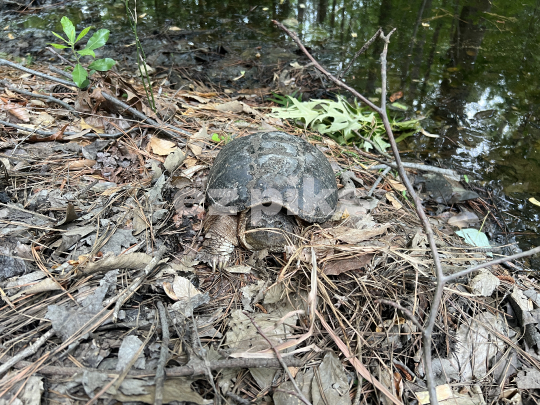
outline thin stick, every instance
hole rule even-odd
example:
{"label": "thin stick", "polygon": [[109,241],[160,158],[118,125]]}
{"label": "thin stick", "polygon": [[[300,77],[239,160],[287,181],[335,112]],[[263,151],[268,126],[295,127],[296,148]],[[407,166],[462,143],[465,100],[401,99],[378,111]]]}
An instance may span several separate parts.
{"label": "thin stick", "polygon": [[[165,375],[168,377],[184,377],[206,375],[209,368],[212,371],[237,368],[280,368],[282,364],[275,358],[231,358],[233,359],[215,360],[205,366],[197,364],[192,366],[184,366],[165,368]],[[39,372],[45,375],[56,376],[71,376],[82,371],[102,372],[104,376],[118,375],[119,373],[113,370],[104,371],[91,368],[66,367],[62,366],[44,366],[39,369]],[[293,357],[285,357],[284,361],[288,367],[302,367],[305,362],[301,359]],[[142,378],[147,377],[154,377],[155,373],[150,372],[143,370],[131,370],[128,375]],[[19,361],[12,365],[17,369],[21,369],[33,365],[33,362],[23,361]],[[14,357],[5,356],[0,359],[0,363],[6,363]]]}
{"label": "thin stick", "polygon": [[390,300],[384,299],[378,299],[373,302],[378,303],[380,303],[392,306],[395,308],[400,310],[412,323],[420,329],[418,330],[423,330],[423,327],[410,310],[401,306],[401,305],[396,302]]}
{"label": "thin stick", "polygon": [[283,358],[279,352],[257,324],[252,316],[247,311],[243,311],[244,315],[248,317],[258,332],[267,342],[274,351],[276,357],[282,366],[284,370],[287,374],[297,393],[299,398],[303,403],[307,405],[312,405],[309,401],[303,394],[289,370],[289,369],[283,360]]}
{"label": "thin stick", "polygon": [[351,59],[349,63],[341,72],[337,74],[337,78],[342,79],[348,72],[357,58],[367,50],[380,34],[382,32],[382,28],[379,28],[372,38],[367,41],[362,47]]}
{"label": "thin stick", "polygon": [[24,90],[8,84],[5,80],[0,80],[0,84],[2,84],[8,89],[14,92],[29,96],[33,98],[40,98],[60,105],[66,109],[73,112],[78,115],[78,113],[73,107],[66,103],[50,95],[41,94],[37,93],[33,93],[29,91]]}
{"label": "thin stick", "polygon": [[165,245],[161,246],[152,259],[144,269],[141,276],[137,279],[126,289],[118,296],[115,306],[113,316],[113,322],[116,322],[120,310],[125,301],[141,286],[143,282],[154,269],[156,268],[164,254],[166,253],[167,249]]}
{"label": "thin stick", "polygon": [[[135,109],[131,107],[127,104],[110,95],[103,91],[101,94],[105,99],[125,109],[135,116],[163,131],[164,132],[181,143],[185,145],[185,141],[176,134],[174,131],[184,135],[191,136],[191,133],[168,124],[164,123],[160,125],[158,122],[149,117]],[[174,132],[169,131],[163,129],[164,126]]]}
{"label": "thin stick", "polygon": [[[31,132],[34,134],[45,136],[49,136],[57,134],[57,131],[51,132],[50,131],[32,130],[29,128],[10,123],[6,121],[0,120],[0,124],[6,126],[10,127],[27,132]],[[119,131],[119,133],[109,134],[91,134],[91,133],[82,135],[86,138],[94,138],[98,137],[101,138],[114,139],[119,138],[125,134]],[[79,133],[77,132],[64,132],[63,135],[67,136],[76,135]],[[138,129],[138,126],[126,131],[126,133],[130,132],[133,130]]]}
{"label": "thin stick", "polygon": [[41,336],[38,340],[16,355],[12,357],[9,361],[0,366],[0,376],[11,368],[15,364],[27,357],[31,355],[36,353],[38,349],[46,343],[46,341],[54,335],[55,331],[51,327],[51,329]]}
{"label": "thin stick", "polygon": [[39,72],[22,66],[0,58],[0,66],[9,66],[19,70],[24,71],[33,75],[38,76],[44,78],[48,80],[57,82],[67,86],[76,87],[75,83],[71,82],[58,78]]}
{"label": "thin stick", "polygon": [[167,313],[162,302],[157,300],[157,306],[161,322],[161,327],[162,337],[160,355],[156,371],[155,382],[155,390],[154,405],[162,405],[163,401],[163,389],[165,377],[165,367],[168,355],[169,333],[169,327],[167,319]]}
{"label": "thin stick", "polygon": [[363,102],[375,111],[380,113],[381,112],[380,108],[370,101],[365,97],[354,89],[347,85],[324,69],[314,58],[307,50],[303,44],[299,39],[295,33],[287,29],[284,25],[277,21],[273,19],[273,23],[277,26],[293,39],[306,56],[307,56],[316,68],[322,73],[339,86],[345,89]]}

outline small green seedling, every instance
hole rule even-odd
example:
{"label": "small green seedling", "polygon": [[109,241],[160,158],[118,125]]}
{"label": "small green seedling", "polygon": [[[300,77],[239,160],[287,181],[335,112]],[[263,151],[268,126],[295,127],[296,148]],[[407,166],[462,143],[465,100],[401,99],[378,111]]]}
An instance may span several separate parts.
{"label": "small green seedling", "polygon": [[469,183],[469,179],[467,175],[463,175],[464,181],[468,184]]}
{"label": "small green seedling", "polygon": [[[106,29],[101,29],[95,32],[88,41],[84,49],[75,51],[75,44],[84,38],[93,27],[91,26],[83,29],[77,37],[75,27],[72,22],[68,17],[64,16],[61,20],[62,27],[67,39],[52,31],[52,33],[63,41],[68,45],[50,43],[55,49],[63,49],[70,48],[75,56],[77,63],[73,69],[72,76],[74,82],[80,88],[86,88],[89,84],[88,77],[98,71],[109,71],[116,62],[112,59],[108,58],[100,59],[95,59],[96,56],[94,50],[105,45],[109,37],[110,31]],[[88,66],[89,72],[80,62],[80,58],[88,55],[94,59],[92,63]]]}
{"label": "small green seedling", "polygon": [[217,133],[213,133],[211,139],[213,142],[218,143],[224,141],[225,144],[227,144],[233,139],[229,136],[222,136],[220,137]]}

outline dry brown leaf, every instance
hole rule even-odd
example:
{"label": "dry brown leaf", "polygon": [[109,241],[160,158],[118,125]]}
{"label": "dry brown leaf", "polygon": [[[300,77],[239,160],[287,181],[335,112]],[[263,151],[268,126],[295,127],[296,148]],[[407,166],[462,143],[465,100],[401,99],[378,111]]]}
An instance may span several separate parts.
{"label": "dry brown leaf", "polygon": [[176,301],[180,300],[179,299],[176,295],[173,289],[172,283],[168,282],[163,282],[163,287],[165,292],[169,297],[170,298]]}
{"label": "dry brown leaf", "polygon": [[224,112],[235,113],[240,113],[244,111],[244,107],[242,102],[235,100],[236,101],[232,101],[221,104],[215,104],[208,107],[213,107],[213,109]]}
{"label": "dry brown leaf", "polygon": [[63,139],[64,130],[65,131],[69,124],[65,124],[64,126],[55,133],[54,134],[47,137],[41,137],[37,135],[35,135],[31,136],[28,140],[28,142],[41,142],[58,141]]}
{"label": "dry brown leaf", "polygon": [[402,207],[402,205],[396,197],[395,197],[393,192],[389,192],[385,195],[387,199],[391,203],[393,207],[397,209],[401,209]]}
{"label": "dry brown leaf", "polygon": [[406,191],[406,187],[400,182],[395,180],[389,179],[387,179],[388,183],[397,191],[399,192]]}
{"label": "dry brown leaf", "polygon": [[88,117],[86,121],[85,120],[81,118],[80,124],[81,130],[90,129],[94,130],[95,132],[99,134],[104,132],[104,127],[103,120],[99,117],[96,118],[98,119],[91,119],[94,117]]}
{"label": "dry brown leaf", "polygon": [[198,161],[198,159],[191,157],[189,157],[184,160],[185,167],[189,168],[193,166],[197,165]]}
{"label": "dry brown leaf", "polygon": [[380,228],[364,229],[354,229],[343,226],[332,228],[327,231],[337,239],[341,241],[349,244],[353,244],[368,240],[376,236],[378,236],[384,233],[390,225],[386,224],[379,227]]}
{"label": "dry brown leaf", "polygon": [[35,125],[40,125],[47,126],[52,124],[55,122],[55,118],[49,114],[45,112],[40,112],[37,116],[32,119],[32,123]]}
{"label": "dry brown leaf", "polygon": [[177,147],[174,142],[157,137],[153,136],[150,140],[148,144],[148,148],[152,150],[152,152],[158,155],[166,156],[175,151],[176,151]]}
{"label": "dry brown leaf", "polygon": [[8,105],[3,107],[3,109],[7,111],[7,112],[23,122],[29,122],[30,120],[29,114],[26,108],[22,107],[17,107],[14,105],[10,106]]}
{"label": "dry brown leaf", "polygon": [[204,146],[204,141],[209,141],[210,139],[207,132],[206,126],[203,126],[198,132],[191,137],[188,143],[188,146],[196,157],[200,156],[203,150]]}
{"label": "dry brown leaf", "polygon": [[[454,396],[450,385],[446,384],[442,385],[436,387],[436,393],[438,401],[444,401],[453,397]],[[430,403],[429,395],[429,391],[424,391],[420,392],[415,393],[420,404],[426,404]]]}
{"label": "dry brown leaf", "polygon": [[97,163],[95,160],[87,159],[82,159],[80,160],[68,162],[67,167],[68,169],[73,170],[79,170],[87,168],[91,168],[93,166]]}
{"label": "dry brown leaf", "polygon": [[323,273],[327,275],[338,275],[345,272],[352,270],[359,270],[364,267],[369,263],[370,263],[374,255],[375,254],[363,254],[365,255],[353,257],[348,259],[325,262],[323,269]]}

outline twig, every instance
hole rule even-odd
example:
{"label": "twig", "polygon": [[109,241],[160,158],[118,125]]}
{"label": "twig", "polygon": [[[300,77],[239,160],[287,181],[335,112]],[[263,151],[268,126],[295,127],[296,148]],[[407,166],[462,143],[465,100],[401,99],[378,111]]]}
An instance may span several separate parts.
{"label": "twig", "polygon": [[[232,358],[234,359],[216,360],[213,361],[205,367],[197,364],[195,365],[166,368],[164,373],[168,377],[184,377],[206,375],[208,367],[212,371],[237,368],[278,368],[282,366],[276,358]],[[57,366],[44,366],[38,370],[42,374],[54,376],[72,376],[79,372],[88,371],[97,372],[102,371],[97,369]],[[300,367],[304,365],[304,360],[292,357],[286,357],[284,360],[288,367]],[[154,377],[156,374],[143,370],[133,370],[128,373],[129,376],[144,377]],[[30,366],[35,363],[26,361],[19,361],[12,365],[14,368],[21,369]],[[0,359],[0,363],[6,363],[14,357],[5,356]],[[108,370],[102,375],[112,375],[117,372]]]}
{"label": "twig", "polygon": [[[10,123],[6,121],[0,120],[0,124],[6,126],[10,127],[27,132],[31,132],[34,134],[45,136],[49,136],[57,134],[58,131],[51,132],[49,131],[33,130],[27,127],[25,127],[15,124]],[[94,134],[90,133],[82,135],[88,138],[97,138],[95,137],[101,138],[114,139],[119,138],[125,134],[130,132],[133,130],[138,129],[138,126],[124,132],[120,132],[112,134]],[[63,135],[67,136],[76,135],[80,132],[64,132]]]}
{"label": "twig", "polygon": [[382,28],[379,28],[372,38],[367,41],[362,47],[351,59],[349,63],[341,72],[337,74],[337,78],[342,79],[348,72],[357,58],[367,50],[380,34],[382,32]]}
{"label": "twig", "polygon": [[75,113],[78,115],[78,113],[73,107],[66,103],[50,95],[46,95],[32,92],[24,90],[8,84],[5,80],[0,80],[0,83],[4,85],[8,89],[15,92],[35,98],[40,98],[60,105],[66,109]]}
{"label": "twig", "polygon": [[480,269],[494,265],[503,263],[509,261],[519,259],[525,257],[531,256],[535,254],[540,253],[540,246],[529,250],[513,255],[496,259],[492,261],[484,263],[478,265],[443,277],[442,279],[444,283],[451,281],[469,274]]}
{"label": "twig", "polygon": [[215,394],[215,405],[221,405],[221,397],[215,385],[213,376],[210,369],[209,364],[210,363],[207,359],[206,352],[203,348],[198,331],[197,323],[192,312],[191,316],[191,320],[193,325],[193,329],[194,339],[198,347],[198,353],[199,357],[203,360],[201,363],[205,371],[205,375],[207,376],[209,384],[211,385],[213,390]]}
{"label": "twig", "polygon": [[[313,63],[315,67],[340,87],[348,91],[371,108],[380,115],[387,133],[395,160],[395,166],[409,194],[415,205],[416,212],[421,222],[427,237],[432,254],[436,277],[436,287],[426,326],[422,329],[423,339],[423,350],[425,374],[429,392],[431,405],[438,405],[431,358],[431,339],[446,282],[481,268],[494,264],[531,255],[540,252],[540,247],[506,258],[498,259],[446,277],[444,276],[432,228],[422,206],[421,201],[416,193],[405,172],[404,166],[400,158],[399,153],[387,114],[386,107],[387,81],[387,56],[389,40],[395,29],[385,36],[382,31],[380,35],[384,42],[384,46],[381,56],[381,76],[382,80],[381,107],[376,106],[362,95],[326,71],[309,53],[296,35],[278,22],[274,21],[276,25],[290,36]],[[392,165],[383,161],[385,165]],[[380,160],[376,158],[370,157],[376,160]]]}
{"label": "twig", "polygon": [[284,370],[287,374],[297,393],[299,398],[303,403],[307,405],[312,405],[303,394],[289,370],[289,369],[283,360],[283,358],[279,352],[257,324],[252,316],[247,311],[243,311],[244,315],[248,317],[258,332],[267,342],[274,351],[276,357],[282,366]]}
{"label": "twig", "polygon": [[24,71],[33,75],[38,76],[44,78],[48,80],[57,82],[67,86],[76,87],[75,83],[71,82],[58,78],[39,72],[22,66],[0,58],[0,66],[9,66],[19,70]]}
{"label": "twig", "polygon": [[169,333],[169,327],[167,319],[167,313],[162,302],[157,300],[157,306],[161,322],[161,327],[162,337],[160,355],[156,371],[155,382],[155,390],[154,405],[161,405],[163,401],[163,389],[165,377],[165,367],[168,355]]}
{"label": "twig", "polygon": [[[174,132],[190,136],[192,135],[188,132],[169,124],[164,123],[161,125],[156,121],[148,117],[144,114],[140,112],[103,91],[102,94],[105,99],[129,111],[134,115],[147,122],[153,126],[161,130],[173,138],[179,141],[180,143],[185,144],[184,140],[178,137]],[[26,68],[22,66],[0,58],[0,66],[5,65],[18,69],[37,76],[69,86],[76,87],[75,83],[56,78],[31,69]],[[8,125],[10,124],[3,121],[0,121],[3,125]],[[166,131],[162,128],[167,127],[170,131]],[[18,129],[25,128],[23,127],[18,127]],[[28,131],[28,127],[24,130]]]}
{"label": "twig", "polygon": [[389,389],[373,376],[369,371],[350,351],[347,346],[324,319],[322,315],[317,311],[316,313],[321,323],[346,358],[353,366],[358,373],[376,388],[380,390],[390,401],[397,405],[403,405],[403,403],[390,392]]}
{"label": "twig", "polygon": [[156,253],[152,259],[144,269],[141,275],[127,288],[119,295],[115,305],[113,316],[113,322],[116,322],[120,310],[125,301],[137,290],[152,271],[156,268],[167,249],[165,245],[162,245]]}
{"label": "twig", "polygon": [[[432,172],[441,174],[446,175],[452,177],[459,178],[459,174],[455,171],[450,169],[445,169],[437,167],[414,163],[402,162],[402,165],[406,168],[412,169],[416,169],[422,171]],[[382,163],[384,164],[372,166],[367,168],[369,170],[378,170],[386,168],[384,167],[389,167],[396,168],[397,166],[393,163]]]}
{"label": "twig", "polygon": [[[375,142],[368,138],[361,135],[357,130],[353,130],[358,137],[366,142],[367,142],[373,146],[380,154],[389,159],[392,159],[392,157],[379,147]],[[374,132],[375,127],[374,127],[369,136]],[[354,145],[356,150],[359,150],[358,146]]]}
{"label": "twig", "polygon": [[384,170],[373,184],[367,195],[367,196],[371,196],[380,182],[388,173],[391,169],[391,167],[386,167]]}
{"label": "twig", "polygon": [[47,47],[45,48],[56,56],[58,57],[66,63],[73,67],[74,67],[74,64],[70,61],[65,58],[57,52],[53,49],[55,48]]}
{"label": "twig", "polygon": [[54,335],[55,331],[51,328],[50,330],[41,336],[38,340],[16,355],[14,356],[8,361],[1,366],[0,367],[0,377],[7,371],[15,364],[27,357],[36,353],[38,349],[46,343],[46,341]]}
{"label": "twig", "polygon": [[237,403],[243,405],[251,405],[252,403],[252,402],[241,397],[231,392],[227,392],[225,395],[230,398]]}
{"label": "twig", "polygon": [[[180,143],[185,144],[185,140],[179,137],[175,132],[191,137],[191,133],[173,126],[165,123],[161,124],[132,107],[112,96],[103,91],[101,94],[107,100],[125,109],[135,116],[157,128],[162,130],[162,131],[170,136],[174,139],[178,140]],[[167,127],[170,131],[163,129],[163,127]]]}
{"label": "twig", "polygon": [[401,305],[396,302],[390,300],[384,299],[378,299],[373,302],[378,303],[380,303],[392,306],[395,308],[400,310],[413,324],[419,328],[419,330],[423,330],[423,327],[410,310],[401,306]]}
{"label": "twig", "polygon": [[376,105],[354,89],[347,85],[324,69],[314,58],[307,50],[303,44],[299,39],[296,34],[288,29],[282,24],[276,20],[272,20],[275,25],[277,26],[293,39],[302,51],[310,60],[317,69],[322,73],[327,76],[329,80],[333,81],[334,83],[348,91],[367,105],[375,111],[381,113],[380,108],[376,106]]}
{"label": "twig", "polygon": [[72,74],[69,73],[56,67],[52,65],[50,65],[49,64],[48,69],[69,79],[73,78],[72,77]]}
{"label": "twig", "polygon": [[7,210],[15,210],[20,211],[45,220],[53,222],[57,222],[58,221],[54,218],[48,217],[48,216],[24,209],[13,204],[9,204],[1,203],[0,201],[0,206],[4,206],[5,207],[9,209]]}

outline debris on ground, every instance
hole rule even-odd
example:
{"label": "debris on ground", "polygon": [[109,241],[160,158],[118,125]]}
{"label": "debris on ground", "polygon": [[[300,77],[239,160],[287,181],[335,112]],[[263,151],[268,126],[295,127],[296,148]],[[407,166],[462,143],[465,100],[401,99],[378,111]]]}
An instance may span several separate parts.
{"label": "debris on ground", "polygon": [[[158,112],[145,121],[143,89],[118,77],[84,92],[5,65],[0,82],[0,295],[0,404],[51,401],[62,403],[118,402],[165,403],[302,403],[302,396],[314,404],[428,403],[420,332],[409,313],[424,325],[435,289],[432,261],[426,236],[399,179],[386,170],[384,177],[370,169],[379,163],[346,146],[264,113],[263,100],[236,95],[187,90],[164,92],[157,98]],[[206,176],[219,150],[234,139],[254,132],[278,130],[305,139],[326,155],[338,180],[338,207],[332,218],[323,224],[307,224],[300,229],[294,245],[282,253],[236,249],[226,269],[216,271],[196,258],[204,239]],[[446,286],[433,337],[433,366],[441,404],[524,403],[540,385],[540,297],[540,287],[525,263],[506,262],[472,274]],[[449,274],[515,252],[516,246],[497,239],[495,209],[481,191],[448,176],[410,168],[430,216],[445,273]],[[396,302],[406,313],[383,301]],[[131,110],[114,101],[128,102]]]}

